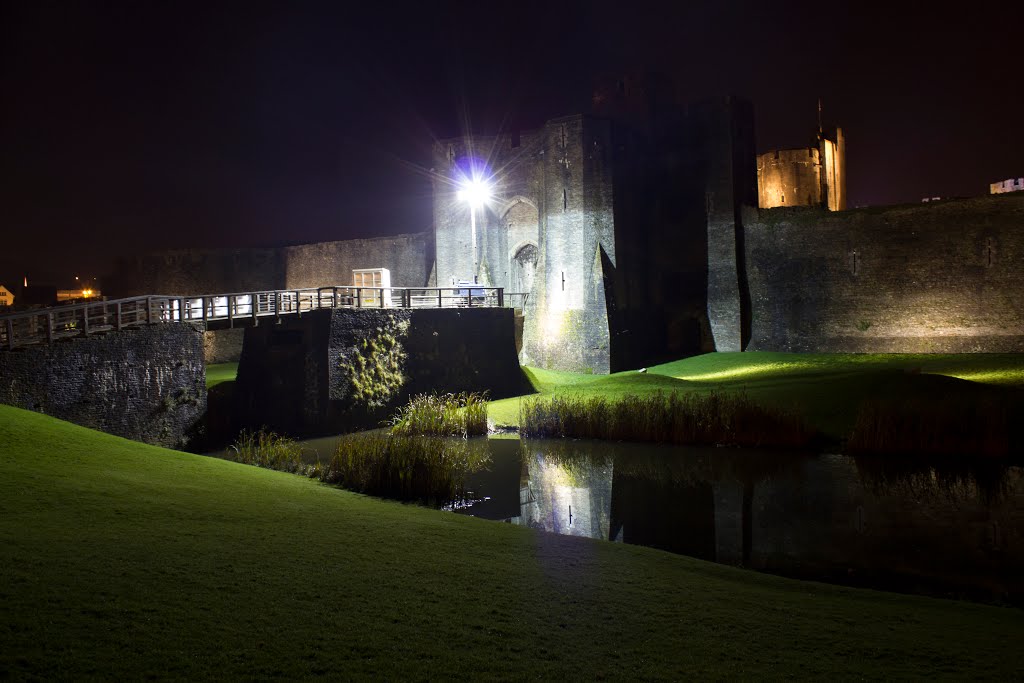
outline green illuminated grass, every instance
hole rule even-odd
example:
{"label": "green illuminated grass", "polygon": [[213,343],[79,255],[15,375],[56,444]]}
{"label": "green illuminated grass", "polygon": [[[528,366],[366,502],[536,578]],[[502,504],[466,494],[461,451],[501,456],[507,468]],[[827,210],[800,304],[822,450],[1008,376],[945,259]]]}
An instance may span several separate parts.
{"label": "green illuminated grass", "polygon": [[[797,354],[758,352],[707,354],[648,368],[646,373],[631,371],[605,376],[580,375],[527,368],[527,373],[536,391],[542,395],[601,395],[613,400],[628,394],[643,395],[657,391],[708,392],[713,390],[740,392],[768,406],[796,411],[826,436],[835,439],[846,437],[853,425],[861,402],[868,397],[910,397],[931,395],[937,384],[945,390],[989,395],[1024,388],[1024,354]],[[518,425],[521,396],[490,403],[489,418],[498,425]]]}
{"label": "green illuminated grass", "polygon": [[360,496],[293,475],[146,446],[10,407],[0,405],[0,679],[217,679],[312,678],[578,680],[812,678],[1015,679],[1023,675],[1017,647],[1024,637],[1021,611],[798,582],[705,563],[651,549],[554,535]]}
{"label": "green illuminated grass", "polygon": [[224,382],[234,381],[237,375],[238,363],[228,363],[210,364],[206,366],[206,385],[208,389]]}

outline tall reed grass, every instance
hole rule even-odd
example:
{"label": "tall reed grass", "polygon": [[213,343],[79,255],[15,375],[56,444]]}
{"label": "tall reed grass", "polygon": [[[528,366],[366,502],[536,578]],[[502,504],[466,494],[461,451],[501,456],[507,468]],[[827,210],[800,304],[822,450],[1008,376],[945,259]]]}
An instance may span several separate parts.
{"label": "tall reed grass", "polygon": [[802,448],[809,445],[815,435],[798,416],[761,406],[743,395],[714,393],[703,395],[658,392],[647,396],[627,395],[614,402],[602,397],[562,396],[523,402],[520,411],[520,432],[526,437],[568,437],[683,444]]}
{"label": "tall reed grass", "polygon": [[298,472],[302,469],[301,454],[301,446],[294,440],[262,428],[257,431],[244,430],[238,436],[234,444],[229,447],[228,451],[234,461],[266,468],[290,472]]}
{"label": "tall reed grass", "polygon": [[846,451],[851,454],[875,454],[1003,457],[1011,454],[1011,421],[1007,402],[993,398],[940,396],[932,398],[914,398],[901,401],[868,399],[861,405],[853,430],[847,442]]}
{"label": "tall reed grass", "polygon": [[487,407],[486,395],[474,393],[449,394],[439,395],[421,394],[413,397],[406,406],[399,409],[390,422],[392,434],[407,436],[421,436],[426,435],[467,437],[487,434]]}
{"label": "tall reed grass", "polygon": [[916,500],[940,499],[957,504],[966,499],[977,498],[987,506],[1008,496],[1012,489],[1010,479],[1010,465],[1007,460],[998,458],[972,458],[935,456],[919,457],[888,457],[876,455],[859,455],[853,457],[860,479],[877,495],[885,495],[897,490],[907,497]]}
{"label": "tall reed grass", "polygon": [[377,432],[366,432],[349,435],[343,438],[329,464],[310,474],[325,482],[338,485],[351,490],[407,501],[416,501],[431,505],[441,505],[465,499],[465,480],[467,476],[484,468],[491,462],[486,439],[466,439],[447,437],[419,436],[415,437]]}

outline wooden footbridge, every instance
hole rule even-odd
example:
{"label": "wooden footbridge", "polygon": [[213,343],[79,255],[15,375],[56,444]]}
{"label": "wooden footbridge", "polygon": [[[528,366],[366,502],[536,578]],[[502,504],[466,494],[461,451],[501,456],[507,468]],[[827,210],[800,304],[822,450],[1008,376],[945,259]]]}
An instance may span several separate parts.
{"label": "wooden footbridge", "polygon": [[58,306],[10,314],[0,315],[0,349],[7,349],[161,323],[201,323],[209,330],[258,325],[262,319],[278,320],[282,317],[322,309],[345,308],[458,308],[524,306],[527,294],[505,293],[503,288],[467,285],[458,287],[436,288],[368,287],[341,286],[193,296],[170,296],[152,295]]}

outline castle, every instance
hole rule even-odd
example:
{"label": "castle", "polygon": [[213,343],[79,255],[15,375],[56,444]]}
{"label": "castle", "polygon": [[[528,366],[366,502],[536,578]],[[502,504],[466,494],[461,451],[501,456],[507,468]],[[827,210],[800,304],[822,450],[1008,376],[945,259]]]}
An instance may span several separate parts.
{"label": "castle", "polygon": [[757,167],[759,198],[759,207],[764,209],[785,206],[822,206],[832,211],[841,211],[847,208],[846,196],[845,139],[841,128],[837,127],[831,138],[819,131],[816,146],[796,149],[776,150],[757,155]]}
{"label": "castle", "polygon": [[[521,362],[535,366],[580,372],[609,373],[709,350],[851,351],[900,352],[1024,351],[1024,304],[1018,299],[1024,255],[1024,192],[931,204],[846,210],[845,141],[840,129],[831,137],[819,133],[818,147],[756,154],[753,105],[733,97],[680,106],[670,88],[655,79],[627,79],[607,82],[594,93],[594,114],[554,118],[532,131],[440,140],[433,146],[433,224],[431,232],[376,239],[342,241],[278,249],[186,250],[143,256],[121,264],[121,293],[169,292],[183,294],[254,289],[285,289],[347,283],[354,268],[389,267],[395,286],[444,286],[472,280],[519,294],[524,318]],[[487,184],[486,196],[466,202],[465,183]]]}

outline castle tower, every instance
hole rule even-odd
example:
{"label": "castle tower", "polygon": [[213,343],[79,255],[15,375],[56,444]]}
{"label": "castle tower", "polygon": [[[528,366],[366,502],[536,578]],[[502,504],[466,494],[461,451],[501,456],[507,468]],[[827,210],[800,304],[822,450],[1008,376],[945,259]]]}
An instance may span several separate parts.
{"label": "castle tower", "polygon": [[[611,146],[609,122],[578,115],[548,121],[540,130],[513,136],[459,138],[437,142],[434,147],[434,215],[436,283],[442,287],[473,278],[484,285],[505,287],[513,305],[525,309],[522,362],[557,369],[606,373],[610,371],[610,340],[602,258],[614,261],[614,223],[612,213]],[[474,173],[485,176],[492,186],[491,200],[475,208],[458,199],[458,184]]]}
{"label": "castle tower", "polygon": [[819,132],[815,146],[794,149],[772,150],[757,156],[758,202],[760,208],[772,208],[784,206],[820,206],[832,211],[846,210],[845,138],[841,128],[836,128],[831,135]]}
{"label": "castle tower", "polygon": [[729,97],[690,106],[686,123],[691,142],[692,162],[699,171],[694,180],[705,189],[707,245],[707,312],[715,351],[742,351],[750,337],[751,304],[746,272],[744,236],[744,207],[756,207],[757,197],[753,107],[749,102]]}
{"label": "castle tower", "polygon": [[578,115],[548,121],[540,133],[543,139],[542,172],[540,193],[541,225],[537,276],[524,327],[523,362],[544,367],[595,373],[611,372],[611,345],[603,261],[615,262],[615,229],[613,213],[610,122]]}

